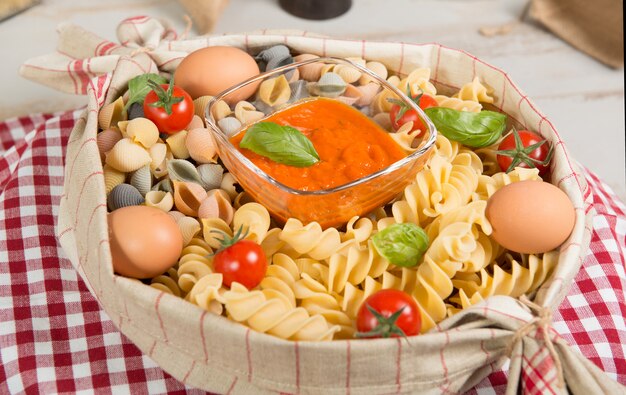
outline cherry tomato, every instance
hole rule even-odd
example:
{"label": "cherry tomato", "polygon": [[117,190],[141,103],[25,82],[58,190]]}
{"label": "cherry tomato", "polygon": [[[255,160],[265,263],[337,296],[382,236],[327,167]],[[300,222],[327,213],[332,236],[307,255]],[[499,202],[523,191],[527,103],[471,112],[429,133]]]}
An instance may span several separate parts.
{"label": "cherry tomato", "polygon": [[150,80],[149,84],[153,89],[146,96],[143,106],[145,117],[155,123],[160,132],[170,134],[183,130],[192,120],[194,113],[194,105],[191,96],[181,88],[173,85],[173,78],[169,85],[159,85]]}
{"label": "cherry tomato", "polygon": [[225,247],[214,255],[213,263],[215,271],[223,275],[223,284],[229,288],[233,282],[238,282],[250,290],[258,285],[264,277],[267,269],[267,263],[265,254],[260,245],[248,240],[237,240],[236,237],[232,239],[225,238],[223,243]]}
{"label": "cherry tomato", "polygon": [[[389,114],[393,129],[397,131],[401,126],[408,122],[414,122],[411,131],[420,130],[425,130],[425,127],[418,114],[414,109],[412,109],[402,101],[392,99],[391,102],[395,104],[392,106]],[[438,106],[438,104],[434,98],[428,95],[423,94],[419,94],[411,97],[420,108],[424,109]]]}
{"label": "cherry tomato", "polygon": [[360,308],[357,315],[357,328],[358,332],[357,337],[366,337],[370,338],[389,337],[410,336],[419,334],[421,327],[421,318],[418,306],[414,299],[408,294],[402,291],[390,289],[386,289],[377,292],[368,297],[363,303]]}
{"label": "cherry tomato", "polygon": [[545,174],[548,170],[553,151],[550,143],[539,135],[531,131],[525,130],[516,131],[515,128],[512,133],[508,134],[501,142],[498,147],[497,156],[498,163],[502,171],[508,172],[512,170],[516,167],[533,168],[538,168],[540,176]]}

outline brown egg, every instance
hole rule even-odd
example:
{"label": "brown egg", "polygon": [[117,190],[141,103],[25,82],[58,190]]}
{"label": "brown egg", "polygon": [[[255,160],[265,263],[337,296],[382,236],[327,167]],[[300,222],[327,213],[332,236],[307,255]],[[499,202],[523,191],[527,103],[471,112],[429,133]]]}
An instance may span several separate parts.
{"label": "brown egg", "polygon": [[[259,68],[253,57],[244,51],[235,47],[219,46],[213,46],[200,49],[191,53],[182,60],[177,69],[174,76],[175,84],[186,90],[194,99],[207,95],[215,96],[221,92],[250,78],[260,73]],[[239,101],[245,100],[255,93],[258,84],[251,84],[234,94],[229,95],[225,100],[230,104],[234,104]]]}
{"label": "brown egg", "polygon": [[529,180],[510,184],[502,188],[492,195],[487,204],[486,213],[488,219],[493,227],[492,237],[505,248],[515,252],[533,254],[547,252],[560,246],[569,236],[574,226],[575,218],[575,210],[567,195],[557,187],[546,182]]}
{"label": "brown egg", "polygon": [[183,239],[179,228],[173,218],[163,211],[152,207],[144,206],[128,206],[114,211],[108,214],[109,236],[114,271],[121,275],[140,279],[153,277],[163,273],[175,264],[180,256],[183,246]]}

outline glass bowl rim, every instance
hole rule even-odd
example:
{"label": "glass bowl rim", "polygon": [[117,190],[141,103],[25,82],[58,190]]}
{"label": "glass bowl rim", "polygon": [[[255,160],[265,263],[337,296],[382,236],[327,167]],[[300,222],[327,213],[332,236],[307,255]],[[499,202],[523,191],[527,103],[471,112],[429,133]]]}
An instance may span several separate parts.
{"label": "glass bowl rim", "polygon": [[[231,149],[237,160],[269,183],[293,195],[313,196],[325,195],[346,190],[392,172],[421,157],[436,143],[437,129],[422,109],[403,92],[370,70],[350,60],[336,57],[317,57],[279,67],[267,72],[261,73],[227,89],[218,94],[207,103],[204,110],[205,120],[209,126],[212,133]],[[417,149],[403,158],[380,170],[344,184],[331,188],[316,190],[301,190],[290,187],[278,181],[262,170],[236,148],[212,118],[211,112],[212,106],[222,100],[226,96],[243,87],[270,77],[301,66],[318,62],[323,62],[345,64],[353,67],[366,74],[397,95],[420,115],[421,119],[426,126],[429,134],[428,139],[423,143],[421,148]]]}

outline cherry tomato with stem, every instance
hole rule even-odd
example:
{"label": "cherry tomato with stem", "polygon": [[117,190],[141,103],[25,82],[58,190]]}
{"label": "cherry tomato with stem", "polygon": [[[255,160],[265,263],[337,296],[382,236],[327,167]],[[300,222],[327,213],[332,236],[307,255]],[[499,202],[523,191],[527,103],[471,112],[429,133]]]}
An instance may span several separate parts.
{"label": "cherry tomato with stem", "polygon": [[247,233],[243,234],[241,226],[232,238],[220,231],[214,231],[222,234],[223,238],[220,249],[213,254],[213,262],[214,270],[223,275],[223,284],[230,288],[232,283],[235,282],[242,284],[249,290],[254,288],[262,281],[265,276],[267,268],[267,262],[265,253],[259,244],[249,240],[245,240]]}
{"label": "cherry tomato with stem", "polygon": [[147,83],[152,89],[146,96],[143,104],[144,116],[154,122],[161,133],[173,134],[186,128],[192,120],[194,113],[194,106],[193,101],[190,95],[180,87],[173,85],[173,78],[169,84],[160,85],[151,80]]}
{"label": "cherry tomato with stem", "polygon": [[359,309],[357,316],[357,328],[358,332],[356,336],[362,338],[373,338],[402,337],[415,335],[419,334],[421,327],[421,318],[418,305],[410,295],[402,291],[390,289],[386,289],[377,292],[371,295],[364,301]]}
{"label": "cherry tomato with stem", "polygon": [[[411,131],[419,130],[423,131],[425,130],[425,126],[422,121],[416,110],[412,109],[411,107],[401,100],[395,99],[388,99],[389,103],[393,103],[389,113],[392,126],[395,131],[396,131],[403,125],[409,122],[414,122]],[[407,89],[407,96],[409,97],[422,109],[439,106],[438,105],[437,101],[432,97],[421,92],[415,96],[411,95],[410,89]]]}
{"label": "cherry tomato with stem", "polygon": [[515,167],[534,168],[538,168],[540,176],[547,173],[553,154],[553,147],[548,141],[536,133],[526,130],[519,130],[513,129],[500,143],[496,152],[498,163],[502,171],[508,172],[512,171]]}

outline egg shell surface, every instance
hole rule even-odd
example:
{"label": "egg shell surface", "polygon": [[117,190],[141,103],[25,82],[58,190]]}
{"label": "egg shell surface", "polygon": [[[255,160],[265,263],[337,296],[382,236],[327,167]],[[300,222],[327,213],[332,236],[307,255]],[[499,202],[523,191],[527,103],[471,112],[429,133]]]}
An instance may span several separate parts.
{"label": "egg shell surface", "polygon": [[541,253],[553,250],[560,246],[570,235],[575,223],[575,210],[568,196],[557,187],[547,182],[528,180],[513,183],[503,187],[491,196],[487,204],[486,215],[493,228],[492,238],[504,247],[515,252],[531,254]]}
{"label": "egg shell surface", "polygon": [[[193,99],[206,95],[215,96],[227,89],[259,74],[260,70],[254,58],[244,51],[238,48],[225,46],[213,46],[200,49],[191,53],[182,60],[177,69],[174,76],[175,84],[189,93]],[[258,87],[258,83],[248,85],[227,97],[225,101],[232,105],[253,95]]]}
{"label": "egg shell surface", "polygon": [[120,275],[140,279],[153,277],[163,273],[175,264],[179,258],[183,247],[183,238],[178,226],[172,217],[163,211],[156,208],[145,206],[128,206],[114,211],[108,214],[108,220],[109,238],[114,271]]}

